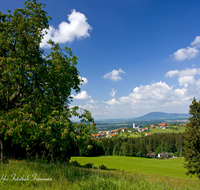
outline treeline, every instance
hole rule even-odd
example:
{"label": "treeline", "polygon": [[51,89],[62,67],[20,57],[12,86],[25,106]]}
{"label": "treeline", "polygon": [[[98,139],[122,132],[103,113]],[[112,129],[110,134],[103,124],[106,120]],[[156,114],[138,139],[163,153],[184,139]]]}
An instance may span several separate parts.
{"label": "treeline", "polygon": [[91,140],[87,142],[88,146],[86,146],[81,149],[75,149],[77,150],[74,155],[79,156],[77,155],[84,156],[90,156],[111,155],[132,156],[142,157],[146,157],[146,154],[153,152],[157,154],[161,152],[167,152],[175,154],[175,156],[182,156],[182,149],[184,145],[184,141],[183,139],[184,133],[158,133],[147,137],[131,138],[119,138],[121,137],[113,138],[91,139]]}
{"label": "treeline", "polygon": [[[153,152],[157,154],[161,152],[167,152],[172,153],[176,156],[182,156],[182,151],[184,144],[184,133],[157,133],[147,137],[129,138],[118,137],[97,139],[95,138],[90,138],[80,146],[77,144],[73,144],[70,155],[75,156],[91,156],[112,155],[128,156],[145,157],[149,153]],[[48,155],[48,150],[44,147],[39,145],[39,143],[35,144],[32,150],[28,151],[23,147],[19,145],[14,144],[9,139],[3,143],[5,144],[4,149],[4,155],[8,158],[22,159],[27,158],[27,154],[31,157],[44,157],[43,153],[46,152]],[[56,158],[59,159],[61,155],[57,155]]]}

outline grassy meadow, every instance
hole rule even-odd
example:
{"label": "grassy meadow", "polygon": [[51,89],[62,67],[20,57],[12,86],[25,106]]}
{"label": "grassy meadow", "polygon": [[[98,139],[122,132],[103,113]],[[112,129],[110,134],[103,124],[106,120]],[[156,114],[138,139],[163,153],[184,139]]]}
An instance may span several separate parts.
{"label": "grassy meadow", "polygon": [[[4,164],[0,164],[0,189],[5,190],[14,190],[18,189],[23,190],[69,190],[86,190],[84,189],[91,190],[101,190],[107,189],[118,190],[141,189],[156,190],[192,189],[199,189],[200,183],[197,179],[168,177],[160,175],[145,174],[141,173],[136,173],[114,170],[110,170],[90,169],[79,167],[75,167],[69,164],[65,163],[57,163],[33,162],[22,160],[24,161],[9,160],[9,162]],[[90,158],[81,158],[80,156],[80,160],[84,160],[88,163],[90,161]],[[106,160],[103,156],[101,163]],[[124,164],[127,160],[124,156]],[[118,157],[114,157],[113,159],[118,159]],[[15,175],[15,178],[12,176]]]}
{"label": "grassy meadow", "polygon": [[173,177],[185,178],[188,179],[189,177],[185,175],[186,170],[183,166],[184,159],[180,158],[172,159],[150,159],[137,157],[117,156],[100,156],[98,157],[73,157],[72,156],[71,161],[75,161],[75,160],[79,163],[83,165],[88,163],[92,163],[95,167],[103,164],[104,165],[108,167],[108,169],[114,169],[122,171],[136,173],[149,174],[166,176]]}

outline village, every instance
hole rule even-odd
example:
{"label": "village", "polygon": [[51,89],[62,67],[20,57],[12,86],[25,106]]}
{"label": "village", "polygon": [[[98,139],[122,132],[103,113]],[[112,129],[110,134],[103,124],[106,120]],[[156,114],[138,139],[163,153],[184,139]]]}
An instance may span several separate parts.
{"label": "village", "polygon": [[[133,128],[127,128],[129,127],[114,129],[115,130],[105,131],[99,131],[98,134],[93,134],[92,137],[95,138],[110,138],[115,137],[121,133],[136,133],[134,134],[142,133],[144,132],[146,137],[152,135],[149,132],[150,129],[161,129],[166,130],[171,127],[169,126],[172,124],[168,123],[162,123],[155,125],[145,126],[139,125],[135,125],[135,123],[133,123]],[[163,152],[156,154],[152,152],[146,154],[146,158],[151,158],[156,159],[156,158],[160,159],[164,159],[175,158],[173,154],[167,152]],[[179,126],[186,126],[186,124],[179,124]],[[124,135],[120,136],[123,137],[123,136]]]}
{"label": "village", "polygon": [[[132,133],[133,132],[137,133],[148,132],[144,134],[146,135],[144,136],[150,136],[151,134],[152,133],[148,133],[149,129],[149,128],[156,129],[156,128],[163,129],[168,129],[168,126],[172,125],[169,123],[161,123],[157,125],[150,125],[150,127],[145,127],[141,125],[135,125],[135,123],[133,123],[133,127],[132,129],[127,127],[123,128],[120,128],[108,131],[99,131],[99,133],[97,134],[93,134],[92,137],[100,138],[107,137],[111,137],[111,138],[116,136],[117,135],[121,133],[128,132]],[[186,126],[186,124],[179,124],[179,126]]]}

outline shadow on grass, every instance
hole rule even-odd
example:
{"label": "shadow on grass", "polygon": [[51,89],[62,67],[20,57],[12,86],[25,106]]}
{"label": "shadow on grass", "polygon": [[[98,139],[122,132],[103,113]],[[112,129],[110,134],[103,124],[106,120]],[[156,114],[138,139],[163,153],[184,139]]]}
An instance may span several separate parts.
{"label": "shadow on grass", "polygon": [[104,164],[97,166],[99,167],[95,167],[92,163],[88,163],[84,165],[79,164],[76,160],[74,161],[73,161],[69,164],[72,166],[82,168],[84,168],[91,169],[89,168],[94,169],[109,170],[115,171],[118,169],[108,169],[107,166],[103,165]]}

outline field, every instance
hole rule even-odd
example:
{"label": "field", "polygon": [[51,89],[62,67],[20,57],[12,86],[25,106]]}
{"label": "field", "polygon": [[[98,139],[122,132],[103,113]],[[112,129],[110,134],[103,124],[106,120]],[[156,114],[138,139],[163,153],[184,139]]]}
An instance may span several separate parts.
{"label": "field", "polygon": [[71,161],[76,161],[81,164],[85,164],[90,163],[94,164],[94,166],[104,165],[108,167],[110,169],[116,169],[122,171],[128,172],[137,173],[149,174],[166,176],[184,178],[190,178],[185,175],[186,170],[183,166],[183,161],[185,161],[181,158],[171,159],[151,159],[136,157],[116,156],[100,156],[98,157],[73,157],[72,156]]}
{"label": "field", "polygon": [[[143,159],[132,158],[132,162],[139,164],[138,160],[145,163],[147,171],[143,166],[143,173],[136,173],[114,170],[102,170],[93,168],[89,169],[80,167],[75,167],[66,163],[49,163],[38,161],[34,162],[26,161],[9,160],[9,162],[4,164],[0,164],[0,189],[5,190],[13,190],[17,189],[22,190],[76,190],[114,190],[129,190],[133,189],[144,190],[173,190],[177,189],[182,190],[186,189],[189,190],[199,189],[200,183],[198,179],[182,177],[181,172],[176,172],[177,177],[169,177],[160,175],[146,174],[152,172],[149,170],[153,168],[149,167],[153,160],[148,161]],[[119,169],[129,171],[128,167],[131,161],[129,157],[109,157],[101,157],[91,158],[75,157],[71,160],[77,160],[79,159],[82,164],[90,162],[95,162],[96,167],[99,163],[116,167],[121,164],[122,164]],[[172,175],[167,168],[170,163],[166,163],[166,167],[164,168],[164,162],[170,160],[155,160],[154,167],[155,167],[157,162],[156,173],[164,174],[160,170],[166,169],[169,175]],[[179,171],[182,161],[181,159],[177,159],[177,161],[171,164],[170,166],[173,172],[175,166]],[[139,168],[137,172],[141,171]]]}

